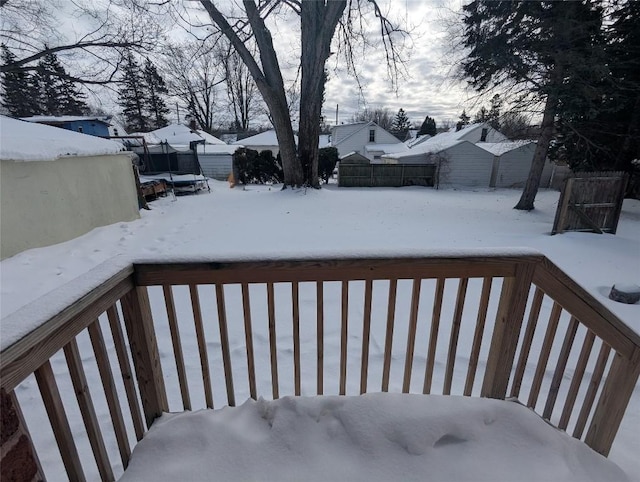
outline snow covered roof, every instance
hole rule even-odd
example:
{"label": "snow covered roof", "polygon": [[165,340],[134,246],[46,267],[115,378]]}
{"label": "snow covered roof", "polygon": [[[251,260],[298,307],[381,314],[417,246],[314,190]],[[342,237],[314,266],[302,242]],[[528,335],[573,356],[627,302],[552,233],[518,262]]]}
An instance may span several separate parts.
{"label": "snow covered roof", "polygon": [[383,151],[385,153],[392,153],[408,151],[410,149],[403,143],[396,143],[394,144],[373,144],[365,145],[365,152]]}
{"label": "snow covered roof", "polygon": [[406,141],[404,143],[407,147],[412,148],[421,143],[432,137],[431,135],[426,134],[418,137],[413,138]]}
{"label": "snow covered roof", "polygon": [[[232,144],[236,145],[240,144],[247,147],[256,146],[277,146],[279,145],[276,134],[276,131],[272,129],[246,138],[240,139],[232,143]],[[298,143],[298,136],[294,135],[295,142]]]}
{"label": "snow covered roof", "polygon": [[[404,157],[409,157],[425,153],[438,153],[450,148],[462,142],[470,142],[462,139],[465,135],[487,125],[483,123],[479,123],[466,126],[461,129],[456,131],[455,127],[448,131],[436,135],[432,137],[423,138],[422,136],[415,140],[411,145],[408,151],[400,154],[389,156],[395,159],[400,159]],[[490,143],[480,143],[476,146],[487,145]]]}
{"label": "snow covered roof", "polygon": [[[148,132],[144,133],[140,132],[129,134],[132,136],[139,136],[144,138],[146,143],[150,145],[153,145],[160,144],[162,141],[157,135],[152,132]],[[133,139],[131,139],[131,141],[136,141]]]}
{"label": "snow covered roof", "polygon": [[224,142],[214,136],[202,131],[189,129],[189,127],[181,124],[169,124],[171,125],[150,132],[162,141],[166,141],[172,145],[183,145],[188,146],[192,142],[204,141],[208,144],[224,144]]}
{"label": "snow covered roof", "polygon": [[516,141],[512,141],[493,143],[481,143],[475,144],[479,147],[497,156],[499,156],[511,151],[522,147],[531,144],[535,144],[535,141],[527,140],[520,140]]}
{"label": "snow covered roof", "polygon": [[443,139],[438,142],[428,142],[438,137],[436,136],[418,145],[403,152],[397,153],[391,153],[381,156],[384,157],[391,158],[399,160],[405,158],[407,158],[422,154],[435,154],[455,146],[464,142],[468,142],[473,144],[468,141],[453,139]]}
{"label": "snow covered roof", "polygon": [[27,122],[40,123],[59,123],[79,121],[97,121],[109,125],[112,117],[106,116],[47,116],[41,115],[39,116],[24,117],[20,119]]}
{"label": "snow covered roof", "polygon": [[223,145],[227,144],[225,142],[210,134],[206,132],[201,130],[197,130],[196,133],[205,139],[206,144],[219,145]]}
{"label": "snow covered roof", "polygon": [[92,156],[114,154],[123,150],[123,146],[118,142],[59,128],[33,122],[26,122],[0,115],[0,159],[20,161],[51,161],[62,157],[75,156]]}

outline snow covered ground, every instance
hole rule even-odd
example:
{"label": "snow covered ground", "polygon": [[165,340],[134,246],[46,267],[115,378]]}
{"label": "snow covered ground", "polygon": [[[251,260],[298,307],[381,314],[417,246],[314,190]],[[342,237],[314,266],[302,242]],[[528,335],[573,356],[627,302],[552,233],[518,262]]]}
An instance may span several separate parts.
{"label": "snow covered ground", "polygon": [[[280,191],[277,187],[257,186],[230,190],[226,183],[212,182],[212,193],[176,199],[166,198],[152,203],[152,211],[142,211],[140,220],[99,228],[81,237],[59,245],[27,251],[0,263],[0,312],[3,318],[52,290],[64,285],[94,267],[119,255],[135,257],[208,257],[241,258],[267,256],[343,256],[349,254],[396,254],[427,253],[435,250],[526,247],[541,251],[631,326],[640,332],[640,305],[621,305],[607,299],[608,290],[613,283],[640,284],[640,201],[625,200],[617,236],[575,233],[549,236],[559,194],[553,191],[540,191],[533,213],[512,210],[520,194],[517,190],[437,190],[421,188],[340,189],[331,185],[321,190]],[[640,480],[640,390],[637,387],[610,456],[634,480]],[[16,391],[22,403],[35,404],[34,381],[30,378]],[[13,331],[3,323],[1,327],[4,346]],[[46,423],[42,412],[33,420],[37,427]],[[197,355],[185,361],[188,366],[199,367]],[[173,408],[179,400],[179,393],[169,394]],[[328,356],[340,349],[337,344],[326,348]],[[306,357],[315,358],[315,352],[303,350],[303,365]],[[108,410],[99,413],[100,420],[108,420]],[[72,424],[82,425],[78,415]],[[269,367],[262,368],[268,377]]]}

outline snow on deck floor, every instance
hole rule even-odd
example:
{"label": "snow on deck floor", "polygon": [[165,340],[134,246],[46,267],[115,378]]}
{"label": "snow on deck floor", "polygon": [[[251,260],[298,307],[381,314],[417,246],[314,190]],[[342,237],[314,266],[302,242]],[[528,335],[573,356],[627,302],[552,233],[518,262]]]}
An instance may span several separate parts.
{"label": "snow on deck floor", "polygon": [[442,482],[457,481],[622,481],[629,480],[621,469],[583,444],[547,424],[530,410],[514,402],[452,396],[387,394],[378,393],[355,397],[287,397],[275,401],[249,400],[239,407],[163,415],[134,450],[130,464],[121,481],[153,482],[182,480],[195,481],[317,481],[340,480],[371,482],[393,480]]}

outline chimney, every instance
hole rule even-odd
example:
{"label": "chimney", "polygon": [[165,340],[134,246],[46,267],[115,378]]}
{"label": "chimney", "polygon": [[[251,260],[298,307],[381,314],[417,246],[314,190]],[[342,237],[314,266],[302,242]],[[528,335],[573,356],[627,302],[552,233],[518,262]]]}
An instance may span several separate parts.
{"label": "chimney", "polygon": [[197,130],[196,122],[195,119],[191,118],[189,122],[189,128],[194,131]]}

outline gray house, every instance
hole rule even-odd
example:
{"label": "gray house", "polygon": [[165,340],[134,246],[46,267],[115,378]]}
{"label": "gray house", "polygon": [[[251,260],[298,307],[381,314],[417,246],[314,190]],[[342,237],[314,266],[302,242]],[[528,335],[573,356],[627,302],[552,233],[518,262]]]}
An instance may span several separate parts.
{"label": "gray house", "polygon": [[[426,139],[417,138],[408,151],[383,155],[382,160],[387,163],[410,164],[433,164],[437,166],[438,177],[440,185],[456,185],[474,187],[520,187],[524,185],[530,169],[535,149],[535,141],[511,141],[501,133],[486,123],[480,123],[467,126],[459,130],[454,129]],[[540,185],[548,187],[552,173],[552,166],[547,160]]]}

